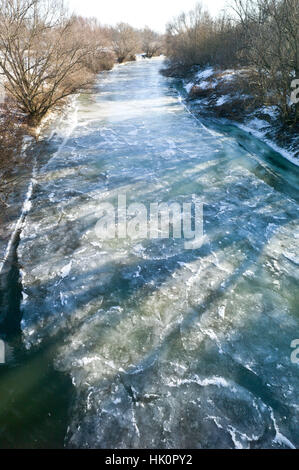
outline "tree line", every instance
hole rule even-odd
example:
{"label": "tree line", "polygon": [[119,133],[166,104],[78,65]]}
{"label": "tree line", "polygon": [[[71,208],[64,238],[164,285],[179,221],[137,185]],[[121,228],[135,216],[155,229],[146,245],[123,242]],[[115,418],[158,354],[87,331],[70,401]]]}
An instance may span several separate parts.
{"label": "tree line", "polygon": [[30,124],[35,127],[49,111],[64,102],[67,97],[91,86],[96,74],[103,70],[111,69],[114,63],[129,60],[135,60],[136,53],[145,51],[149,58],[161,52],[161,36],[147,28],[140,32],[124,22],[115,27],[103,26],[95,19],[88,19],[69,15],[62,1],[58,0],[0,0],[0,78],[3,82],[8,96],[14,100],[18,109],[26,115]]}
{"label": "tree line", "polygon": [[183,73],[195,65],[204,67],[208,65],[222,68],[241,67],[245,69],[249,87],[260,104],[269,105],[276,105],[280,112],[283,122],[292,126],[299,122],[299,104],[291,101],[292,83],[295,78],[299,79],[299,0],[233,0],[230,9],[220,14],[217,18],[213,18],[203,7],[200,3],[191,12],[182,14],[168,24],[166,36],[166,55],[170,58],[171,67],[175,73]]}
{"label": "tree line", "polygon": [[[123,22],[113,27],[101,25],[97,19],[89,19],[69,14],[62,0],[0,0],[0,208],[6,204],[10,182],[14,179],[13,172],[20,157],[24,135],[29,131],[33,133],[44,117],[52,110],[58,109],[64,105],[69,96],[89,89],[93,86],[96,75],[102,71],[111,69],[114,64],[135,59],[136,54],[143,52],[147,58],[162,53],[163,37],[147,27],[142,30],[138,30]],[[5,91],[5,101],[2,100],[2,87]]]}

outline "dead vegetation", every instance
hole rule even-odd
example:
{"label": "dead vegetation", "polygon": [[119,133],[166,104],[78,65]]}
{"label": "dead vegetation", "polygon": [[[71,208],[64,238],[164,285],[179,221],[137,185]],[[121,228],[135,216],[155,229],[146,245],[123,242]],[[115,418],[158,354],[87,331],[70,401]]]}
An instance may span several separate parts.
{"label": "dead vegetation", "polygon": [[120,23],[115,27],[110,29],[110,36],[112,48],[115,54],[118,63],[122,63],[125,61],[135,60],[135,56],[140,50],[140,38],[138,34],[138,31],[126,23]]}
{"label": "dead vegetation", "polygon": [[[199,4],[190,12],[181,15],[168,25],[166,39],[167,55],[170,60],[169,66],[165,73],[174,76],[186,76],[193,66],[224,68],[247,69],[247,74],[244,80],[235,81],[235,85],[240,86],[239,91],[242,95],[251,94],[251,105],[276,105],[280,113],[281,119],[284,125],[292,127],[297,125],[299,118],[299,103],[295,103],[290,100],[292,89],[292,82],[295,78],[299,78],[299,56],[298,52],[299,38],[299,0],[233,0],[231,9],[215,19]],[[203,91],[197,90],[201,94],[208,93],[207,89]]]}
{"label": "dead vegetation", "polygon": [[88,26],[82,35],[82,26],[76,18],[68,18],[63,5],[53,0],[0,0],[0,67],[5,77],[5,85],[7,93],[14,98],[19,108],[28,118],[28,122],[32,125],[37,125],[45,115],[67,97],[91,85],[93,79],[93,75],[90,69],[86,67],[86,61],[98,52],[98,43],[91,40]]}
{"label": "dead vegetation", "polygon": [[272,94],[271,93],[265,102],[263,94],[259,92],[256,82],[251,79],[253,75],[251,70],[247,68],[243,68],[236,70],[221,70],[213,69],[208,78],[197,78],[198,72],[194,71],[193,75],[188,77],[189,82],[194,84],[192,88],[188,88],[188,101],[193,111],[208,118],[214,117],[232,120],[260,132],[267,139],[277,144],[281,147],[288,150],[294,157],[299,158],[298,146],[299,126],[298,122],[290,126],[281,119],[278,107]]}
{"label": "dead vegetation", "polygon": [[125,23],[120,23],[114,28],[101,26],[96,19],[87,19],[69,15],[62,0],[0,0],[0,69],[5,79],[6,92],[15,100],[20,111],[26,115],[30,126],[36,126],[49,111],[61,105],[68,96],[78,93],[91,87],[97,74],[101,71],[111,69],[116,61],[120,63],[130,60],[135,60],[135,55],[142,52],[142,46],[149,58],[157,53],[161,44],[160,36],[147,28],[142,32]]}
{"label": "dead vegetation", "polygon": [[92,90],[96,75],[102,71],[111,69],[116,62],[135,60],[135,55],[142,52],[143,47],[149,57],[157,54],[161,43],[161,36],[147,28],[143,31],[138,30],[123,22],[115,27],[103,26],[95,19],[88,19],[69,14],[62,0],[0,0],[0,87],[4,86],[6,97],[5,103],[0,109],[0,201],[1,211],[6,206],[11,188],[14,169],[23,158],[21,152],[24,133],[35,135],[35,130],[47,114],[64,106],[70,96],[88,90]]}
{"label": "dead vegetation", "polygon": [[164,38],[160,35],[152,30],[148,27],[146,27],[140,32],[141,38],[141,45],[142,51],[148,59],[159,55],[163,52],[164,48]]}

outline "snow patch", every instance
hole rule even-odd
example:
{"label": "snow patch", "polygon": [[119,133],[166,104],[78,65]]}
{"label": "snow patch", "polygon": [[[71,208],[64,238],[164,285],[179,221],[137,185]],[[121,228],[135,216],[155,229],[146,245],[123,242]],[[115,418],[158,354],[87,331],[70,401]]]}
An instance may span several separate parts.
{"label": "snow patch", "polygon": [[297,166],[299,166],[299,161],[295,156],[295,154],[279,146],[269,139],[265,137],[266,133],[266,132],[260,129],[259,130],[251,126],[249,121],[246,125],[235,122],[235,125],[244,131],[250,133],[259,139],[260,139],[264,142],[276,152],[279,153],[285,158]]}
{"label": "snow patch", "polygon": [[196,76],[196,78],[199,80],[208,78],[214,74],[214,69],[211,67],[199,72]]}
{"label": "snow patch", "polygon": [[219,97],[216,103],[216,106],[221,106],[230,100],[230,96],[226,96],[224,95],[220,97]]}
{"label": "snow patch", "polygon": [[189,82],[189,83],[184,86],[184,87],[188,94],[189,92],[190,94],[191,89],[193,88],[194,84],[193,82]]}

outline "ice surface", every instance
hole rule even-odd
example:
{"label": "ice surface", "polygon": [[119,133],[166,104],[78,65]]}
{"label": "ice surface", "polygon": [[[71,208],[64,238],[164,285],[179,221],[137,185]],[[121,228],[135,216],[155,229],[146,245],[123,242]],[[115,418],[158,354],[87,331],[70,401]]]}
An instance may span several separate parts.
{"label": "ice surface", "polygon": [[[78,98],[76,116],[60,125],[49,143],[46,154],[40,156],[40,165],[33,193],[32,206],[23,230],[18,255],[22,266],[23,300],[23,338],[28,349],[52,338],[56,368],[69,374],[76,391],[69,413],[70,418],[66,443],[67,447],[138,448],[213,448],[298,447],[298,367],[290,362],[290,345],[298,329],[298,315],[295,294],[298,284],[298,267],[295,262],[298,251],[298,205],[278,183],[273,169],[262,158],[264,147],[254,143],[259,158],[253,158],[240,146],[236,137],[198,122],[185,108],[167,80],[159,74],[160,62],[140,62],[116,68],[99,80],[99,94]],[[200,250],[184,250],[184,240],[98,240],[95,231],[101,201],[116,204],[118,193],[126,193],[129,202],[191,202],[193,194],[204,202],[204,225],[206,240]]]}

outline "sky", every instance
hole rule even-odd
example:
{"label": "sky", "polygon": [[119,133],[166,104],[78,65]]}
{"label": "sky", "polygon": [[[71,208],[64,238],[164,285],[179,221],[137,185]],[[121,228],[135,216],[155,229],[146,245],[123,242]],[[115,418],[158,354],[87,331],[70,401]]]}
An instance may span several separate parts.
{"label": "sky", "polygon": [[[146,25],[159,32],[164,32],[166,23],[183,11],[188,11],[194,7],[197,2],[196,0],[66,0],[71,11],[86,17],[95,17],[99,19],[102,24],[107,24],[114,25],[119,22],[126,22],[137,28],[141,28]],[[228,0],[202,0],[202,3],[209,9],[212,14],[217,14],[228,2]]]}

